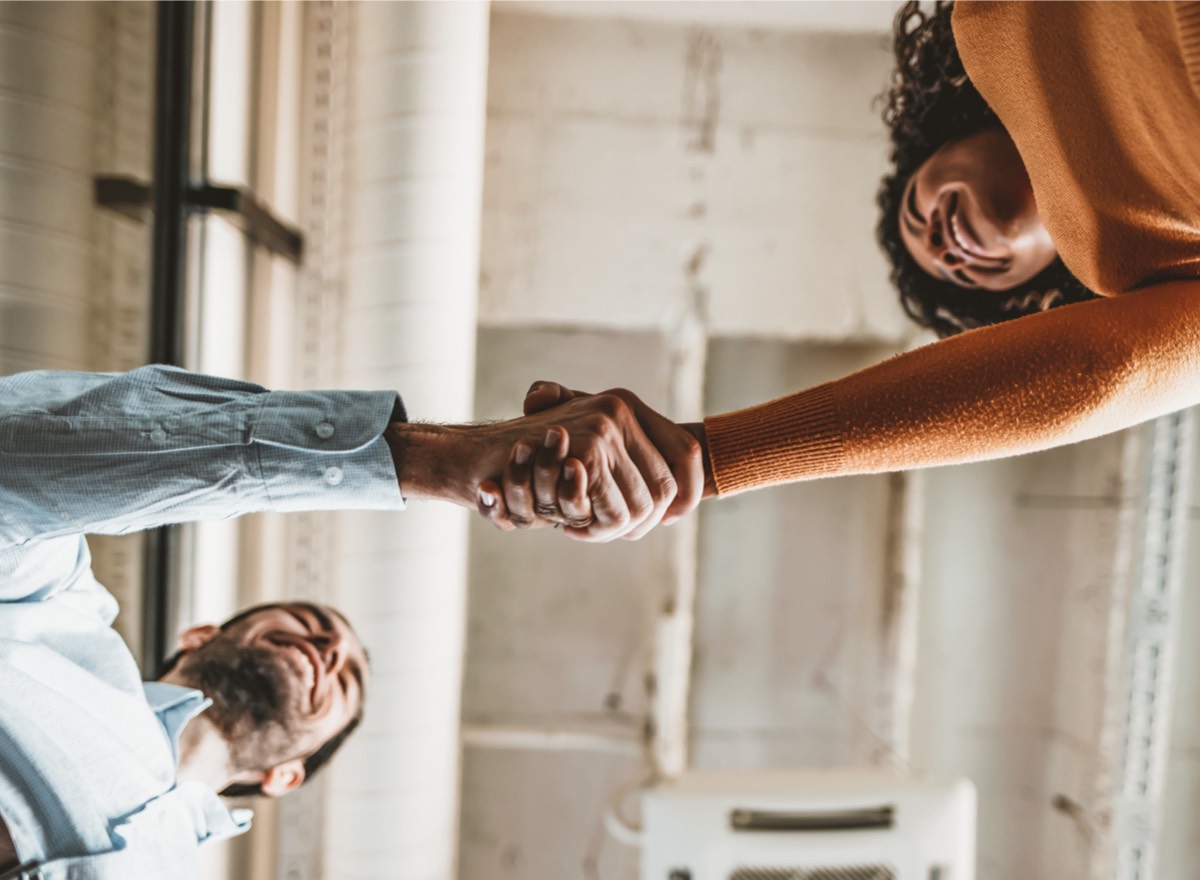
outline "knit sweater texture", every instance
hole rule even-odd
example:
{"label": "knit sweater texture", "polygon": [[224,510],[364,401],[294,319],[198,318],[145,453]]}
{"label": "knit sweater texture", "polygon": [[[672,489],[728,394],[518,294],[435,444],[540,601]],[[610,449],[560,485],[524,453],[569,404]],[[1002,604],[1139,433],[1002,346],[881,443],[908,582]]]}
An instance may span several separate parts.
{"label": "knit sweater texture", "polygon": [[705,421],[714,481],[721,496],[768,484],[826,476],[881,472],[981,460],[1043,449],[1108,433],[1200,402],[1200,3],[1033,2],[959,2],[952,15],[955,38],[966,72],[1011,135],[1029,174],[1040,215],[1066,265],[1083,283],[1106,297],[979,329],[911,351],[843,379]]}

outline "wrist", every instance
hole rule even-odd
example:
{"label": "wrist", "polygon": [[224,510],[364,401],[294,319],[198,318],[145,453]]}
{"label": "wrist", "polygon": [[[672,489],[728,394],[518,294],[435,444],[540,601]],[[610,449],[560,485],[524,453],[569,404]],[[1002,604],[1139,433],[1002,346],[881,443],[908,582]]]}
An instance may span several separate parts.
{"label": "wrist", "polygon": [[476,505],[476,488],[482,480],[496,477],[503,470],[503,457],[497,463],[489,460],[496,457],[480,440],[479,433],[487,426],[394,422],[387,427],[384,435],[390,449],[401,493],[407,499],[438,500],[451,502],[474,509]]}
{"label": "wrist", "polygon": [[713,473],[706,432],[702,422],[696,423],[681,423],[680,427],[689,432],[699,443],[701,448],[704,473],[704,485],[702,497],[708,498],[717,496],[717,490]]}

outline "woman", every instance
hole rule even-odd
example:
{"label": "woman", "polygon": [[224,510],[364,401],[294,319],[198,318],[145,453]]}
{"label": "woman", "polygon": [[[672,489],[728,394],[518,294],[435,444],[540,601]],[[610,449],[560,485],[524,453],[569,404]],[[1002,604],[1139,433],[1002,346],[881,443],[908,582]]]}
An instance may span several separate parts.
{"label": "woman", "polygon": [[952,3],[938,3],[927,17],[915,1],[907,3],[895,18],[894,39],[896,66],[882,116],[890,131],[890,171],[880,186],[878,238],[892,265],[891,278],[900,294],[902,306],[913,320],[943,336],[1094,296],[1064,266],[1038,213],[1027,174],[1011,139],[963,70],[951,28]]}
{"label": "woman", "polygon": [[[620,392],[674,472],[678,495],[632,520],[624,534],[636,536],[665,514],[670,519],[690,509],[699,493],[725,495],[769,484],[826,476],[882,472],[1016,455],[1099,436],[1200,402],[1200,126],[1200,4],[1136,3],[1000,3],[960,3],[951,13],[956,57],[937,30],[948,10],[937,8],[927,28],[909,5],[898,20],[898,79],[889,101],[896,171],[883,185],[881,231],[907,311],[943,334],[978,327],[832,382],[738,412],[708,417],[702,426],[676,426]],[[566,431],[536,456],[514,456],[503,486],[481,485],[480,510],[493,519],[554,513],[558,461],[568,454],[593,469],[588,437]],[[937,106],[969,83],[987,105],[932,116],[918,111],[921,100]],[[578,395],[546,382],[527,399],[527,409],[544,407]],[[937,288],[921,287],[913,278],[943,278]],[[932,86],[909,88],[933,70]],[[581,529],[577,537],[612,538]],[[1041,309],[1072,299],[1065,308]]]}

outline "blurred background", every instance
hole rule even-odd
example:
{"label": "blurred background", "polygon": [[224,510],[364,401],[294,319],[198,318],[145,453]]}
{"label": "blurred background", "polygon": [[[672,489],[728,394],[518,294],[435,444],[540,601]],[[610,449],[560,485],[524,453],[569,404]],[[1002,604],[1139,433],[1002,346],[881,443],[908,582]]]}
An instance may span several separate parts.
{"label": "blurred background", "polygon": [[[876,98],[889,80],[892,2],[724,2],[248,3],[0,3],[0,368],[124,370],[154,359],[285,388],[397,388],[414,420],[459,421],[515,416],[530,380],[549,377],[586,390],[627,385],[670,416],[689,421],[787,393],[929,341],[903,318],[874,240],[874,190],[885,167],[886,139]],[[1200,639],[1200,600],[1184,550],[1198,538],[1189,413],[1097,441],[1024,458],[910,474],[816,481],[710,502],[685,522],[636,542],[590,547],[544,533],[501,534],[463,510],[413,505],[406,513],[263,516],[94,543],[100,577],[122,600],[121,631],[150,671],[181,627],[268,597],[316,598],[343,607],[372,651],[374,672],[365,726],[327,774],[279,804],[258,804],[252,833],[207,853],[204,877],[216,880],[546,880],[638,878],[639,787],[696,771],[865,766],[972,779],[978,791],[978,878],[1193,880],[1200,846]]]}

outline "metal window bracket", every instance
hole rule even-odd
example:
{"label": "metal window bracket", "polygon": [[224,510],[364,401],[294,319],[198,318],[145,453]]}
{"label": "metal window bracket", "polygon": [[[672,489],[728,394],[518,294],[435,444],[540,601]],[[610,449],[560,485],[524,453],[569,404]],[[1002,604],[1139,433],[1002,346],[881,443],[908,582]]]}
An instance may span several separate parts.
{"label": "metal window bracket", "polygon": [[[215,211],[241,230],[251,241],[297,265],[302,261],[305,237],[300,230],[278,219],[249,190],[239,187],[201,184],[188,186],[183,193],[183,208],[192,211]],[[126,176],[97,176],[94,182],[95,199],[98,204],[136,221],[145,222],[151,220],[152,188],[145,182]]]}

